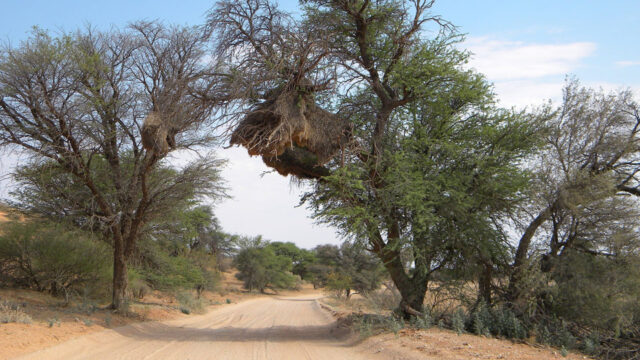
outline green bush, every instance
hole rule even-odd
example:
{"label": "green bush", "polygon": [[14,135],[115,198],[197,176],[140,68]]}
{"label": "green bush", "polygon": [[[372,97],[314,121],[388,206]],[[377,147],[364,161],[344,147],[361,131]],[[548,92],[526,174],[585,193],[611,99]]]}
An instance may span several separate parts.
{"label": "green bush", "polygon": [[565,260],[559,265],[554,273],[555,286],[552,290],[555,296],[549,309],[559,317],[590,327],[614,330],[618,327],[622,332],[637,326],[640,313],[638,305],[640,301],[640,259],[636,256],[629,256],[617,258],[599,257],[588,254],[584,254],[573,251],[568,251]]}
{"label": "green bush", "polygon": [[87,292],[103,291],[109,287],[111,259],[108,246],[98,240],[91,234],[59,224],[41,221],[13,222],[3,224],[0,230],[0,267],[4,275],[0,279],[1,285],[30,288],[40,291],[48,291],[55,296],[63,296],[67,297],[72,294],[78,294],[82,291]]}
{"label": "green bush", "polygon": [[523,339],[527,337],[528,333],[527,328],[512,310],[502,306],[496,306],[490,309],[484,302],[480,302],[471,313],[467,322],[470,331],[477,335],[490,335],[514,339]]}
{"label": "green bush", "polygon": [[422,316],[417,316],[412,319],[412,323],[414,327],[425,330],[431,328],[433,325],[433,320],[429,313],[425,312]]}
{"label": "green bush", "polygon": [[466,317],[464,311],[461,309],[456,310],[451,317],[451,323],[452,329],[458,333],[458,335],[462,334],[465,330],[465,321]]}
{"label": "green bush", "polygon": [[291,273],[292,263],[291,259],[282,255],[276,255],[272,248],[266,247],[253,247],[241,250],[234,260],[234,264],[239,271],[237,277],[244,282],[244,287],[249,290],[256,289],[263,292],[268,288],[273,290],[278,289],[293,289],[296,285],[296,277]]}
{"label": "green bush", "polygon": [[183,255],[177,255],[173,256],[159,244],[147,239],[141,242],[140,249],[141,257],[131,268],[129,272],[130,281],[134,287],[133,294],[147,291],[144,286],[163,291],[175,291],[196,289],[200,290],[214,290],[219,282],[219,275],[216,270],[215,257],[208,254],[196,251]]}

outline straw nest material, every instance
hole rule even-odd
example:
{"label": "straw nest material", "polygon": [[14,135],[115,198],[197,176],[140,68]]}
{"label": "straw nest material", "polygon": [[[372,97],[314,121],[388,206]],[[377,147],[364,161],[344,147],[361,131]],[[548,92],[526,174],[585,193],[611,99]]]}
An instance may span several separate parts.
{"label": "straw nest material", "polygon": [[160,115],[156,112],[152,112],[145,118],[142,129],[142,143],[144,148],[149,151],[153,151],[160,156],[166,155],[169,149],[175,147],[175,131],[171,129],[167,121],[164,121]]}
{"label": "straw nest material", "polygon": [[267,166],[274,168],[281,174],[285,176],[291,174],[300,178],[318,178],[328,175],[329,171],[323,165],[333,158],[351,139],[351,126],[348,122],[317,106],[313,100],[313,95],[300,89],[292,90],[275,91],[271,99],[257,105],[240,123],[231,135],[231,145],[243,145],[252,156],[260,155]]}

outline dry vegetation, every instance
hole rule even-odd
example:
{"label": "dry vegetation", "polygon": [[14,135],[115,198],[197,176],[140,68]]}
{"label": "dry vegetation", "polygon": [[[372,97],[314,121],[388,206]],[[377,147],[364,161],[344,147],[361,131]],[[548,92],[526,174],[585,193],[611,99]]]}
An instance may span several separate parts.
{"label": "dry vegetation", "polygon": [[[511,359],[515,360],[554,359],[589,359],[586,355],[567,352],[563,350],[537,344],[535,338],[526,339],[521,341],[514,341],[487,336],[478,336],[466,333],[461,333],[445,328],[443,323],[421,323],[407,324],[389,315],[397,305],[399,295],[387,287],[367,296],[353,295],[350,300],[332,295],[322,299],[323,307],[332,313],[341,327],[350,329],[360,340],[360,347],[368,349],[374,354],[383,354],[385,358],[410,360],[417,359],[451,360],[456,359]],[[441,303],[442,309],[453,308],[458,304],[445,304]]]}

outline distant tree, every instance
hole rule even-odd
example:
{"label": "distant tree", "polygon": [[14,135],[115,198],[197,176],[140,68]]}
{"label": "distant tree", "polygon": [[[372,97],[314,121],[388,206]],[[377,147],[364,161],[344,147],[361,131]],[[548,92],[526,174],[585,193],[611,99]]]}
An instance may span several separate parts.
{"label": "distant tree", "polygon": [[277,255],[284,256],[290,258],[294,264],[302,260],[303,254],[303,250],[297,247],[294,243],[290,242],[280,242],[276,241],[274,242],[269,242],[266,246],[272,250]]}
{"label": "distant tree", "polygon": [[290,258],[292,262],[292,273],[301,277],[301,278],[306,280],[308,275],[308,267],[316,261],[315,257],[312,251],[304,249],[298,248],[294,243],[290,242],[282,243],[284,242],[271,242],[267,245],[274,251],[276,255],[281,255]]}
{"label": "distant tree", "polygon": [[623,257],[640,249],[637,234],[639,229],[637,198],[640,194],[640,108],[629,90],[609,95],[581,87],[577,80],[570,79],[563,90],[563,100],[551,119],[543,150],[528,163],[536,175],[522,218],[523,225],[512,267],[509,295],[512,302],[526,302],[525,298],[531,289],[526,275],[530,266],[540,266],[544,272],[551,272],[555,266],[569,267],[560,264],[566,259],[581,259],[575,252],[598,256]]}
{"label": "distant tree", "polygon": [[320,245],[314,249],[316,262],[309,267],[309,272],[315,287],[325,286],[329,289],[340,293],[344,293],[348,300],[353,292],[364,293],[375,290],[379,287],[384,277],[384,267],[378,258],[360,246],[348,243],[344,243],[340,247],[333,245]]}
{"label": "distant tree", "polygon": [[334,267],[326,265],[316,262],[310,264],[306,267],[306,271],[304,279],[312,283],[314,287],[314,289],[321,288],[326,286],[329,278],[329,275],[333,273]]}
{"label": "distant tree", "polygon": [[244,282],[244,287],[250,291],[256,289],[264,293],[267,288],[276,291],[278,289],[286,289],[296,287],[295,276],[291,273],[292,267],[291,259],[282,255],[276,255],[273,249],[268,246],[255,246],[242,249],[236,256],[234,260],[234,264],[238,271],[237,277]]}
{"label": "distant tree", "polygon": [[237,253],[247,249],[263,247],[267,245],[268,241],[263,238],[262,235],[250,236],[241,236],[234,237],[234,247]]}
{"label": "distant tree", "polygon": [[331,271],[327,276],[326,283],[325,285],[327,289],[333,291],[338,297],[345,296],[347,300],[350,299],[351,294],[351,290],[353,287],[353,283],[351,277],[343,273],[339,272]]}
{"label": "distant tree", "polygon": [[[33,157],[35,167],[44,166],[56,180],[61,180],[43,200],[48,210],[57,202],[62,205],[54,214],[71,213],[84,216],[87,222],[99,222],[113,247],[114,262],[112,307],[120,310],[124,304],[127,281],[127,260],[135,250],[136,244],[145,225],[159,218],[171,203],[184,195],[183,188],[199,189],[201,195],[218,196],[220,192],[218,169],[222,163],[214,160],[198,160],[182,169],[168,174],[156,168],[167,152],[210,144],[213,140],[210,129],[205,130],[216,103],[214,65],[203,60],[206,53],[206,43],[197,29],[182,27],[167,27],[157,23],[139,22],[122,31],[98,32],[91,29],[53,37],[39,29],[17,47],[6,45],[0,50],[0,146],[12,146],[25,151]],[[153,119],[163,118],[161,130],[156,127],[159,144],[165,143],[161,150],[142,142],[143,120],[153,113]]]}

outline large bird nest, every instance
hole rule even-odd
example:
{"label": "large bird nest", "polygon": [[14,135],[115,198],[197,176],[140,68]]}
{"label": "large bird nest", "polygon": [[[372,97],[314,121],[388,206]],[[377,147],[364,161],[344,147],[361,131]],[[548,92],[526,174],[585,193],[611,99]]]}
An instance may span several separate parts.
{"label": "large bird nest", "polygon": [[171,148],[175,147],[175,140],[176,130],[172,128],[168,122],[157,112],[150,112],[144,121],[142,129],[142,142],[143,146],[146,150],[155,152],[158,156],[164,156],[169,150]]}
{"label": "large bird nest", "polygon": [[247,148],[250,155],[260,155],[266,165],[275,169],[284,176],[291,174],[300,178],[319,178],[329,174],[328,169],[323,166],[337,154],[351,139],[351,125],[345,120],[317,106],[313,99],[313,94],[299,89],[274,91],[268,100],[255,106],[238,125],[231,137],[231,144],[241,145]]}

